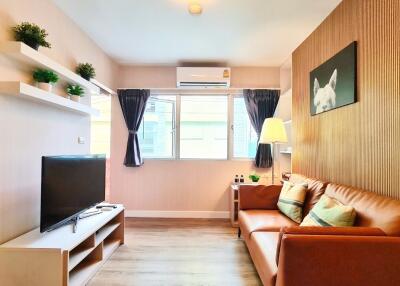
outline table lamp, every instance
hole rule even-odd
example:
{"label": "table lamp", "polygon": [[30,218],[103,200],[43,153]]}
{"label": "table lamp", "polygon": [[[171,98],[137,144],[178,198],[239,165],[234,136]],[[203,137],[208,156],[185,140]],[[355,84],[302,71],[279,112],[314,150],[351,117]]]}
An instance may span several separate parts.
{"label": "table lamp", "polygon": [[283,120],[279,118],[267,118],[264,122],[262,127],[261,136],[260,134],[259,144],[272,144],[271,156],[272,154],[272,184],[274,184],[274,160],[275,144],[288,143],[286,131],[284,125]]}

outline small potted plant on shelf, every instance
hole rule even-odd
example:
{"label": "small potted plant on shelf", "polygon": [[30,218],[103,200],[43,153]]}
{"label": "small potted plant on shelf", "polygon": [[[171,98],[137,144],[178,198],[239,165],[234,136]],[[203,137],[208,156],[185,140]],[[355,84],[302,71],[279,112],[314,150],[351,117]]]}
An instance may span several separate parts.
{"label": "small potted plant on shelf", "polygon": [[72,84],[68,84],[66,89],[68,96],[69,94],[70,99],[76,102],[80,102],[80,98],[84,96],[84,89],[79,85]]}
{"label": "small potted plant on shelf", "polygon": [[89,81],[92,78],[94,78],[96,74],[93,65],[89,63],[81,63],[77,65],[76,71],[80,76]]}
{"label": "small potted plant on shelf", "polygon": [[58,81],[58,75],[52,71],[51,70],[41,69],[36,69],[33,74],[33,78],[37,83],[37,87],[46,91],[51,92],[52,90],[52,85]]}
{"label": "small potted plant on shelf", "polygon": [[14,39],[24,43],[32,48],[36,50],[41,46],[49,48],[52,47],[50,43],[46,41],[46,36],[48,35],[46,31],[35,24],[27,22],[22,22],[22,23],[12,28],[14,35]]}
{"label": "small potted plant on shelf", "polygon": [[255,173],[250,175],[249,176],[249,180],[250,178],[253,183],[257,183],[259,181],[260,177],[260,176]]}

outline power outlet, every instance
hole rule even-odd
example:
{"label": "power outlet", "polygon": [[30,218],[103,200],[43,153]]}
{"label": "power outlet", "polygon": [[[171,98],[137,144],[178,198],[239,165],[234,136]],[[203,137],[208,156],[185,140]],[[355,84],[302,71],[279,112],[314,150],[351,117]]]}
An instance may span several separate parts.
{"label": "power outlet", "polygon": [[78,144],[85,144],[85,138],[81,136],[79,136],[78,139]]}

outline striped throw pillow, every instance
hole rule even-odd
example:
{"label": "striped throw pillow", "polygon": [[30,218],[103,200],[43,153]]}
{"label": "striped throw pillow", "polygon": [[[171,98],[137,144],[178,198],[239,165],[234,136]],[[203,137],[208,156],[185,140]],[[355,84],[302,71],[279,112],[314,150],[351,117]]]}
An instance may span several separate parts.
{"label": "striped throw pillow", "polygon": [[302,219],[302,210],[307,190],[307,184],[293,184],[289,182],[284,182],[279,198],[277,205],[280,211],[295,222],[300,223]]}
{"label": "striped throw pillow", "polygon": [[326,195],[322,195],[320,199],[304,219],[300,226],[335,226],[340,227],[349,226],[353,226],[356,215],[356,213],[353,207],[344,205],[336,200]]}

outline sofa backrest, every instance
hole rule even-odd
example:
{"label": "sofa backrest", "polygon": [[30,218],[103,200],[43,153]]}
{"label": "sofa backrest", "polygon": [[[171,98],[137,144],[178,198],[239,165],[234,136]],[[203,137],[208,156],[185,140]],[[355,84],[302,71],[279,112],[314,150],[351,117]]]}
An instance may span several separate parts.
{"label": "sofa backrest", "polygon": [[373,227],[377,227],[383,230],[387,235],[396,236],[400,236],[400,201],[398,200],[376,194],[372,192],[366,191],[352,187],[331,183],[329,183],[325,191],[326,195],[333,198],[346,205],[349,205],[355,208],[356,212],[356,217],[355,226]]}
{"label": "sofa backrest", "polygon": [[298,174],[291,174],[289,181],[293,183],[299,183],[306,182],[308,185],[307,195],[306,196],[303,208],[303,217],[305,217],[316,203],[317,203],[322,195],[325,191],[325,189],[328,183],[317,179],[311,178]]}

